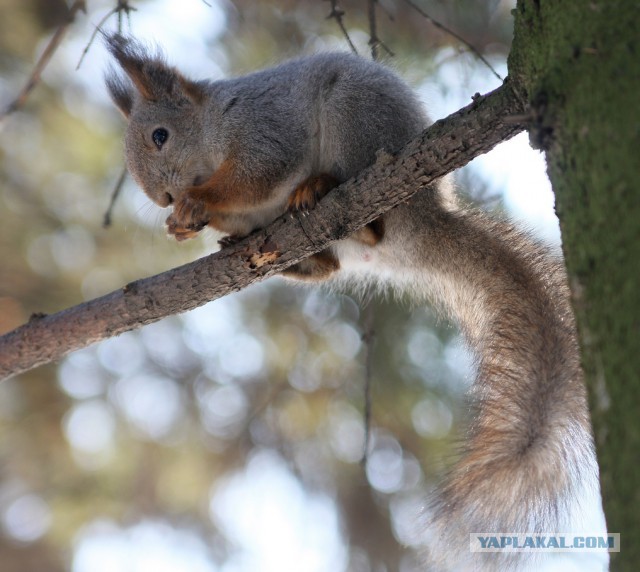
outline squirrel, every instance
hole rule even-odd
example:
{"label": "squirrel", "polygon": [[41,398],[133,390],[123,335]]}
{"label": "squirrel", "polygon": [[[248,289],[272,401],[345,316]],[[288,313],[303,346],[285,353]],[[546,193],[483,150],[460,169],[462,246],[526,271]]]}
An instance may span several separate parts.
{"label": "squirrel", "polygon": [[[288,269],[287,276],[304,280],[380,284],[411,293],[418,301],[430,300],[457,323],[475,357],[476,376],[471,392],[474,414],[462,453],[425,511],[425,558],[430,570],[521,570],[524,557],[469,552],[469,532],[523,533],[570,530],[573,507],[585,493],[599,500],[598,474],[574,319],[563,261],[511,224],[460,204],[447,178],[423,190],[350,237]],[[111,69],[106,79],[111,97],[128,122],[125,140],[127,169],[155,204],[174,207],[166,222],[168,233],[180,241],[194,237],[207,225],[229,235],[229,243],[289,212],[307,211],[335,186],[351,178],[374,161],[378,150],[395,153],[431,123],[413,91],[388,67],[349,53],[327,53],[298,58],[248,75],[217,81],[192,81],[136,41],[116,34],[106,38],[107,46],[123,73]]]}

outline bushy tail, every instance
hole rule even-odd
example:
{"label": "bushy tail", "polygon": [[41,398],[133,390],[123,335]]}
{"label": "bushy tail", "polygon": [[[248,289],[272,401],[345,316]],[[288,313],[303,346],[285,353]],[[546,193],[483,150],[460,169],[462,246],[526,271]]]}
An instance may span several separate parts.
{"label": "bushy tail", "polygon": [[[481,213],[443,206],[424,193],[386,217],[389,244],[403,245],[404,257],[395,256],[404,267],[418,268],[409,286],[415,291],[425,291],[456,320],[475,356],[477,373],[471,396],[474,416],[462,454],[427,512],[427,549],[432,570],[508,570],[510,561],[495,554],[470,555],[469,533],[568,532],[565,518],[576,499],[576,492],[587,486],[597,487],[597,471],[575,328],[563,264],[544,248],[506,222],[493,220]],[[389,264],[395,264],[393,246],[389,250]]]}

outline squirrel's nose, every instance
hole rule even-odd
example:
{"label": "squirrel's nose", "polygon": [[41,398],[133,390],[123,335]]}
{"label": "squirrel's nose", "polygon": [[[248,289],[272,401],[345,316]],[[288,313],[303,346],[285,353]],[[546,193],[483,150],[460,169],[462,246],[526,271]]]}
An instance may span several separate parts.
{"label": "squirrel's nose", "polygon": [[158,203],[161,207],[166,207],[172,204],[173,204],[174,200],[173,196],[168,192],[165,192],[159,196]]}

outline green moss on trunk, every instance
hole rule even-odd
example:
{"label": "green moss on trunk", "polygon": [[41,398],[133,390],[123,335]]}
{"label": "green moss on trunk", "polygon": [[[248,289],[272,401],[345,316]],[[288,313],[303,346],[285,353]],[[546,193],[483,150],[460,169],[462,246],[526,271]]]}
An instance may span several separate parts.
{"label": "green moss on trunk", "polygon": [[636,541],[640,530],[640,269],[640,38],[638,31],[640,4],[629,0],[520,0],[515,11],[515,37],[509,61],[510,76],[526,92],[536,118],[536,125],[531,131],[532,142],[546,151],[549,175],[556,195],[556,202],[578,322],[601,472],[604,506],[610,532],[621,532],[622,553],[612,559],[612,570],[636,570],[640,559],[640,543]]}

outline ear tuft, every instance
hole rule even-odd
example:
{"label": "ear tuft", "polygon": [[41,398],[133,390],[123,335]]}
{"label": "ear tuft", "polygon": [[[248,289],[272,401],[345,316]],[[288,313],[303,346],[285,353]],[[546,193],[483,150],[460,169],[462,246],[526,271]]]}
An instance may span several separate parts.
{"label": "ear tuft", "polygon": [[139,93],[145,100],[152,101],[171,100],[174,96],[173,92],[177,79],[177,73],[166,64],[162,55],[159,51],[152,55],[144,45],[131,38],[126,38],[118,34],[107,37],[107,45],[111,53],[131,80]]}
{"label": "ear tuft", "polygon": [[107,88],[113,101],[124,116],[128,118],[131,113],[133,105],[133,87],[126,79],[119,75],[117,73],[113,68],[109,68],[105,78]]}
{"label": "ear tuft", "polygon": [[[200,104],[204,100],[206,93],[203,82],[195,82],[185,78],[173,68],[167,65],[161,53],[151,54],[145,46],[133,39],[125,37],[119,34],[108,35],[104,34],[105,41],[110,52],[130,79],[142,98],[148,101],[161,101],[180,106],[187,103]],[[124,103],[125,90],[121,80],[108,80],[107,83],[116,103],[122,109],[120,102]],[[133,101],[132,93],[129,98]]]}
{"label": "ear tuft", "polygon": [[154,65],[162,64],[159,57],[153,58],[142,44],[130,38],[118,34],[104,36],[109,50],[123,70],[127,74],[142,97],[147,100],[155,100],[158,96],[154,87],[152,79],[149,75],[149,68]]}

